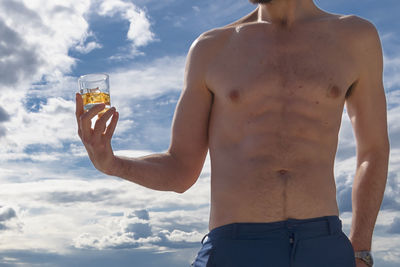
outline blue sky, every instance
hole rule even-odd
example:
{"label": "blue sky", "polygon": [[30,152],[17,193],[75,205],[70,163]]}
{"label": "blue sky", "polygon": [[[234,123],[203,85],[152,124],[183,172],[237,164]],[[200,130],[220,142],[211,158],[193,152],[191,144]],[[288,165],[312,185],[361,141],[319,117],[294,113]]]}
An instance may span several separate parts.
{"label": "blue sky", "polygon": [[[120,179],[103,175],[93,168],[78,137],[74,115],[74,94],[77,90],[77,77],[85,73],[106,72],[110,74],[111,100],[120,112],[120,119],[113,141],[113,147],[119,155],[139,156],[166,150],[169,144],[171,121],[183,82],[183,71],[186,54],[193,40],[204,31],[225,25],[252,11],[256,7],[245,0],[196,1],[180,0],[81,0],[59,1],[33,0],[0,0],[0,258],[0,266],[189,266],[200,246],[200,240],[208,230],[210,166],[208,158],[197,184],[183,194],[152,191]],[[400,2],[396,0],[379,1],[365,0],[318,0],[316,5],[332,13],[353,14],[366,18],[375,24],[381,37],[385,64],[384,79],[388,105],[388,115],[391,150],[388,184],[373,238],[373,248],[377,266],[390,267],[400,264],[400,59]],[[351,189],[355,166],[355,145],[351,127],[346,113],[344,113],[335,168],[338,202],[345,232],[349,231],[351,219]]]}

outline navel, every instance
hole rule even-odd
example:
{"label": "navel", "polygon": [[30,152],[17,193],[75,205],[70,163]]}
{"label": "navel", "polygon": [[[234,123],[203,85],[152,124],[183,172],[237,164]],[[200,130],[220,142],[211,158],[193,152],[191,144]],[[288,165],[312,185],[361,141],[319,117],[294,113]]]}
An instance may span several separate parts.
{"label": "navel", "polygon": [[284,19],[280,21],[280,26],[283,28],[287,27],[288,22],[286,21],[288,20]]}
{"label": "navel", "polygon": [[288,177],[289,173],[289,171],[285,169],[281,169],[277,171],[277,174],[281,177]]}
{"label": "navel", "polygon": [[287,170],[282,169],[277,172],[281,175],[285,175],[287,172]]}

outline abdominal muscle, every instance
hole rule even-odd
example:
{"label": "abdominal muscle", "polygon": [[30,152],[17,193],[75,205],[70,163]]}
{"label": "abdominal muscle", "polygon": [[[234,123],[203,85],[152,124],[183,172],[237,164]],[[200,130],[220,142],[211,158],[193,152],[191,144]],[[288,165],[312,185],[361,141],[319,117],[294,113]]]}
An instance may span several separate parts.
{"label": "abdominal muscle", "polygon": [[211,152],[212,162],[210,229],[226,224],[238,222],[271,222],[285,220],[289,218],[301,219],[333,215],[338,215],[338,209],[336,201],[336,190],[333,173],[330,166],[325,162],[307,162],[308,158],[301,161],[296,165],[282,167],[278,159],[274,161],[273,156],[264,156],[252,159],[244,157],[239,149],[234,152]]}
{"label": "abdominal muscle", "polygon": [[[277,111],[271,110],[257,116],[252,125],[247,123],[253,119],[251,110],[258,108],[253,106],[242,107],[241,112],[237,113],[226,104],[220,109],[216,100],[210,120],[209,139],[211,162],[211,198],[210,229],[231,223],[240,222],[271,222],[285,220],[289,218],[301,219],[333,215],[338,215],[338,209],[336,199],[336,188],[334,179],[333,168],[337,142],[337,127],[321,138],[313,133],[326,131],[322,123],[318,123],[318,117],[314,117],[311,124],[308,116],[301,118],[296,111],[286,116]],[[293,125],[304,125],[308,127],[299,133]],[[324,116],[317,112],[317,116]],[[340,120],[334,124],[340,124]]]}

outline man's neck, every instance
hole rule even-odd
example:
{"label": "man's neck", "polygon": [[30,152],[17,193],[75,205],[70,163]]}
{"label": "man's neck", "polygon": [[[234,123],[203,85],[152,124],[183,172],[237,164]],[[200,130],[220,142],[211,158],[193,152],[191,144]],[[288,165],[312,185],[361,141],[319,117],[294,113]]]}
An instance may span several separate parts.
{"label": "man's neck", "polygon": [[295,23],[302,20],[306,20],[318,14],[320,10],[316,6],[312,0],[274,0],[267,4],[259,4],[258,13],[258,21],[265,21],[283,27],[289,28]]}

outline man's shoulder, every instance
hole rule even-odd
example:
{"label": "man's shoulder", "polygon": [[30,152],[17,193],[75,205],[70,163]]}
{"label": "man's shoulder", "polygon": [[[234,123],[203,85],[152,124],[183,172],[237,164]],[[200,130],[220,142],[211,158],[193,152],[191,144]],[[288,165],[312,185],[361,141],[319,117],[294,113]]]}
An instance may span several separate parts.
{"label": "man's shoulder", "polygon": [[224,26],[222,27],[214,28],[200,34],[195,41],[195,42],[199,42],[208,44],[213,43],[224,40],[225,39],[229,37],[229,36],[232,32],[234,28],[229,26]]}
{"label": "man's shoulder", "polygon": [[361,30],[366,31],[370,30],[375,29],[375,27],[372,22],[364,18],[360,17],[356,15],[351,14],[349,15],[341,15],[339,16],[339,20],[345,24],[350,28],[354,30]]}
{"label": "man's shoulder", "polygon": [[258,7],[251,12],[243,17],[235,21],[223,26],[209,30],[203,33],[195,40],[193,44],[196,45],[201,44],[201,46],[206,46],[210,45],[213,46],[223,44],[236,32],[238,28],[244,24],[253,23],[257,21]]}
{"label": "man's shoulder", "polygon": [[230,39],[229,38],[234,30],[234,28],[232,27],[222,27],[218,28],[215,28],[207,31],[199,35],[194,41],[191,46],[190,50],[193,52],[197,52],[202,54],[211,52],[220,49],[225,42]]}
{"label": "man's shoulder", "polygon": [[223,44],[225,44],[236,31],[237,33],[237,29],[245,24],[250,24],[256,22],[257,18],[257,9],[252,12],[244,17],[229,24],[216,28],[211,29],[201,34],[192,44],[192,48],[200,49],[204,49],[221,48]]}
{"label": "man's shoulder", "polygon": [[356,15],[338,15],[337,20],[338,24],[345,34],[346,34],[350,37],[351,37],[364,40],[364,38],[372,38],[376,37],[377,33],[377,30],[373,23],[368,20],[363,18]]}
{"label": "man's shoulder", "polygon": [[345,42],[347,47],[352,50],[354,54],[359,54],[357,55],[363,56],[367,48],[375,50],[380,48],[380,40],[378,32],[374,24],[370,21],[361,17],[354,15],[343,15],[338,18],[338,25],[337,32],[340,33],[340,39]]}
{"label": "man's shoulder", "polygon": [[338,34],[337,36],[349,53],[355,65],[354,66],[358,73],[365,72],[369,72],[371,75],[370,66],[372,65],[379,64],[382,58],[382,49],[378,32],[375,26],[371,21],[355,15],[343,15],[337,20],[339,21],[337,29]]}

